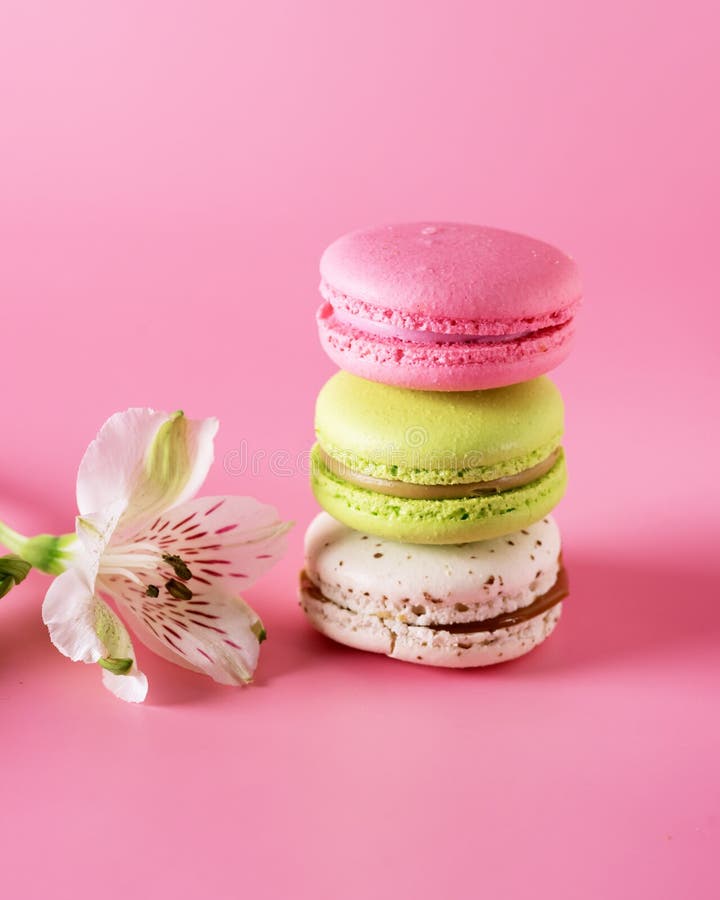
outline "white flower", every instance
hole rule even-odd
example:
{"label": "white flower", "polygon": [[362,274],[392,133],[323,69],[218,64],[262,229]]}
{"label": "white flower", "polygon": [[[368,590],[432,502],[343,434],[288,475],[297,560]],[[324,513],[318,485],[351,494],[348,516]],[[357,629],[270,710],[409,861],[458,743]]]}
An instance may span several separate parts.
{"label": "white flower", "polygon": [[213,458],[213,440],[219,426],[217,420],[190,421],[181,413],[168,414],[147,409],[131,409],[110,417],[86,452],[79,469],[77,483],[77,539],[70,567],[53,581],[43,603],[43,618],[55,646],[72,660],[101,664],[105,686],[122,699],[139,702],[147,695],[147,677],[138,669],[132,642],[121,619],[102,597],[111,598],[141,641],[157,653],[181,666],[205,673],[224,685],[248,683],[255,669],[264,630],[256,613],[238,596],[283,554],[288,523],[281,522],[273,508],[248,497],[219,496],[191,499],[205,479]]}

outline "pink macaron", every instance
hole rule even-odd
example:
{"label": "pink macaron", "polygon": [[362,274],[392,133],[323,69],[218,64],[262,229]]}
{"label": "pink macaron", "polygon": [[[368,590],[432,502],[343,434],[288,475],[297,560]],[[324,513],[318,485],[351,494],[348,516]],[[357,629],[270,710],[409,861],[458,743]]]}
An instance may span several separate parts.
{"label": "pink macaron", "polygon": [[317,315],[321,343],[336,365],[367,380],[419,390],[463,391],[487,389],[529,380],[556,367],[569,353],[581,291],[577,266],[570,257],[547,243],[516,233],[474,225],[438,222],[424,222],[368,228],[337,239],[324,253],[320,263],[322,304]]}

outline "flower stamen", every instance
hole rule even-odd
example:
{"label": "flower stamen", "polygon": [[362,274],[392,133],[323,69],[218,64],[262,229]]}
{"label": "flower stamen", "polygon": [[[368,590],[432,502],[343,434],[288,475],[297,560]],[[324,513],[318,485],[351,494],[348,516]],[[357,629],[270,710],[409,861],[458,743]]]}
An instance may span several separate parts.
{"label": "flower stamen", "polygon": [[176,599],[186,601],[192,599],[193,593],[187,585],[180,581],[173,579],[171,579],[164,584],[169,594]]}
{"label": "flower stamen", "polygon": [[183,559],[178,555],[164,554],[162,558],[166,562],[172,567],[177,577],[183,581],[189,581],[193,576],[191,571]]}

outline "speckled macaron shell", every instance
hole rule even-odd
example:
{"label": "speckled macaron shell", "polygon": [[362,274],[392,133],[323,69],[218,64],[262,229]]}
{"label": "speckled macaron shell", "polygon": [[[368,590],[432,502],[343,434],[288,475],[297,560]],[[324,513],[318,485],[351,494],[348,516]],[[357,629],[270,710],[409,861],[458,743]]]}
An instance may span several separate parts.
{"label": "speckled macaron shell", "polygon": [[374,383],[342,371],[331,378],[321,390],[316,403],[316,432],[318,443],[312,454],[311,484],[319,504],[333,516],[353,528],[390,539],[415,543],[456,543],[489,539],[520,529],[542,518],[556,506],[565,490],[566,470],[562,452],[550,472],[522,487],[463,499],[406,499],[358,487],[329,470],[320,457],[320,447],[329,457],[364,475],[421,485],[468,484],[514,475],[535,466],[559,448],[563,430],[563,404],[558,389],[545,376],[517,385],[480,392],[420,392]]}
{"label": "speckled macaron shell", "polygon": [[318,312],[319,335],[324,349],[338,366],[370,380],[421,390],[477,390],[517,383],[550,371],[568,355],[574,330],[574,316],[582,293],[575,261],[553,246],[524,235],[482,226],[441,222],[422,222],[371,228],[345,235],[329,246],[321,258],[321,291],[324,301]]}
{"label": "speckled macaron shell", "polygon": [[300,589],[301,607],[315,628],[332,639],[349,646],[421,664],[451,667],[483,666],[512,659],[530,651],[549,636],[560,618],[562,603],[520,624],[490,632],[480,630],[460,633],[444,630],[441,626],[480,621],[527,606],[554,586],[559,571],[560,535],[552,516],[506,538],[453,546],[414,545],[382,540],[351,529],[322,512],[308,527],[305,542],[305,573],[316,590]]}

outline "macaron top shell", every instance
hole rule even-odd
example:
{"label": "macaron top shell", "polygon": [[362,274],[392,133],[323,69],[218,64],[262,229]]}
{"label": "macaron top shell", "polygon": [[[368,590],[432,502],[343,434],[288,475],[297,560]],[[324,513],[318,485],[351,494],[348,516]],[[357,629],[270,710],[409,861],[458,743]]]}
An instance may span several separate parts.
{"label": "macaron top shell", "polygon": [[558,575],[561,544],[559,529],[551,516],[508,536],[486,541],[440,546],[408,544],[385,540],[352,529],[321,512],[308,527],[305,539],[306,570],[309,577],[329,599],[350,608],[393,609],[403,612],[407,621],[424,625],[433,622],[460,622],[486,618],[526,606],[553,586]]}
{"label": "macaron top shell", "polygon": [[319,445],[325,453],[354,470],[377,478],[396,479],[417,484],[453,484],[486,481],[522,472],[543,461],[559,446],[563,430],[563,405],[559,391],[549,379],[542,377],[511,386],[484,391],[453,392],[411,391],[366,380],[340,371],[328,381],[319,393],[316,406],[316,432]]}
{"label": "macaron top shell", "polygon": [[550,244],[520,234],[484,226],[439,222],[422,222],[369,228],[344,235],[328,247],[321,258],[321,294],[333,307],[368,321],[400,328],[458,335],[502,335],[555,325],[571,316],[582,292],[577,266],[571,258]]}

